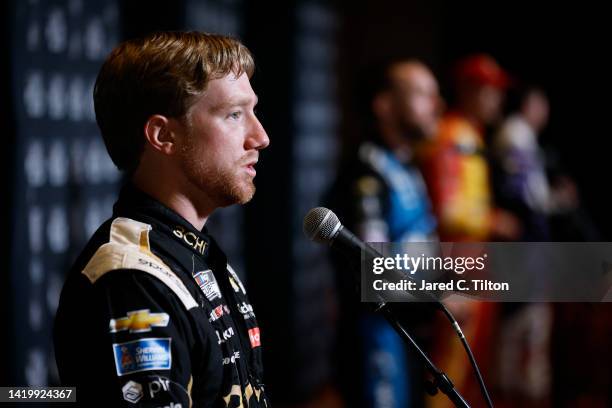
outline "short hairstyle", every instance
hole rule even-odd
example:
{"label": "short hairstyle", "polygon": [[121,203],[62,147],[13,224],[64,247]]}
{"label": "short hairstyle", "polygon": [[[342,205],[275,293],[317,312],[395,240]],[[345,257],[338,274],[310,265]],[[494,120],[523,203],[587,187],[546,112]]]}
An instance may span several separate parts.
{"label": "short hairstyle", "polygon": [[367,67],[360,77],[360,84],[362,82],[360,99],[366,114],[371,114],[371,104],[378,94],[391,88],[392,84],[390,75],[393,68],[400,65],[407,64],[412,64],[427,67],[429,66],[420,59],[408,56],[394,56],[392,57],[386,57],[375,61]]}
{"label": "short hairstyle", "polygon": [[143,129],[148,118],[155,114],[179,118],[185,115],[198,97],[205,91],[210,80],[221,78],[231,73],[239,76],[244,73],[251,77],[254,70],[253,57],[247,48],[236,39],[220,35],[197,32],[158,32],[144,37],[123,42],[113,50],[104,63],[98,75],[94,88],[94,103],[96,119],[111,159],[119,169],[131,173],[137,168],[145,143]]}

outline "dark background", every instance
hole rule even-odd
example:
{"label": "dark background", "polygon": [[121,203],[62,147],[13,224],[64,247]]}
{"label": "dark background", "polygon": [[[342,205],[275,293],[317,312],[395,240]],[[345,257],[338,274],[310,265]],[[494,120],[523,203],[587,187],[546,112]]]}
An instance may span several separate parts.
{"label": "dark background", "polygon": [[[27,114],[24,99],[26,80],[31,72],[42,72],[45,80],[56,74],[77,75],[88,81],[94,78],[105,54],[119,41],[156,30],[195,29],[236,35],[254,52],[257,68],[252,83],[261,100],[257,110],[272,142],[258,166],[257,197],[245,207],[222,210],[211,219],[211,225],[239,271],[245,277],[261,323],[269,390],[274,401],[292,403],[308,400],[325,388],[334,371],[331,359],[335,306],[333,280],[324,251],[302,238],[301,219],[309,208],[316,206],[335,174],[340,148],[359,132],[357,115],[350,109],[363,84],[363,67],[385,56],[415,56],[427,61],[441,82],[444,96],[450,99],[448,76],[451,65],[459,57],[476,52],[488,52],[516,77],[543,86],[551,100],[551,120],[543,141],[559,153],[564,169],[576,179],[584,206],[603,240],[609,241],[612,233],[611,200],[608,190],[609,161],[606,107],[609,75],[603,66],[607,50],[605,13],[586,3],[552,6],[525,1],[491,2],[392,1],[384,0],[326,2],[301,0],[274,2],[238,0],[212,1],[99,1],[57,1],[3,2],[2,110],[2,119],[7,139],[3,155],[7,207],[3,219],[9,240],[3,248],[2,307],[9,334],[1,342],[6,357],[1,367],[1,385],[54,384],[58,382],[49,338],[59,281],[88,236],[86,225],[107,216],[120,180],[105,163],[80,178],[75,162],[90,160],[89,154],[103,161],[93,147],[85,156],[71,153],[77,140],[95,141],[98,136],[94,121],[86,116],[52,118],[50,108],[38,118]],[[98,54],[89,57],[85,51],[72,57],[53,51],[44,43],[46,25],[52,10],[63,11],[69,32],[84,37],[91,19],[101,18],[104,34]],[[43,140],[43,157],[49,157],[54,140],[66,147],[67,178],[59,186],[48,182],[33,186],[28,180],[25,167],[48,169],[26,154],[33,140]],[[56,209],[64,215],[67,246],[55,245],[48,225]],[[30,50],[26,46],[30,21],[39,22],[40,45]],[[39,208],[43,221],[32,221],[31,208]],[[31,239],[40,232],[46,236],[38,246]],[[86,218],[93,201],[94,215]]]}

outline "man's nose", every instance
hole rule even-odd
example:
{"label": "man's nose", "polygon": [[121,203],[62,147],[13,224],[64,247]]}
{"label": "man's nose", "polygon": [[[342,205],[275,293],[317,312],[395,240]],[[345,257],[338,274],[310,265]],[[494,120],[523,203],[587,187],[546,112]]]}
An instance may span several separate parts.
{"label": "man's nose", "polygon": [[265,130],[260,122],[257,117],[253,117],[253,122],[251,131],[248,138],[249,148],[254,148],[258,150],[264,149],[269,145],[270,141],[268,136]]}

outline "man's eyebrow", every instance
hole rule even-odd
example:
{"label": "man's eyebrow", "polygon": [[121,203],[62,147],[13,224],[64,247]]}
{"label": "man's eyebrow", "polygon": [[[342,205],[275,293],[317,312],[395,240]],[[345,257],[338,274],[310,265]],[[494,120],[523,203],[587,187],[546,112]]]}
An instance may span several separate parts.
{"label": "man's eyebrow", "polygon": [[213,107],[214,110],[220,110],[231,107],[236,106],[246,106],[251,104],[252,102],[254,106],[258,104],[258,96],[254,94],[254,98],[249,97],[245,97],[231,98],[229,100],[220,103]]}

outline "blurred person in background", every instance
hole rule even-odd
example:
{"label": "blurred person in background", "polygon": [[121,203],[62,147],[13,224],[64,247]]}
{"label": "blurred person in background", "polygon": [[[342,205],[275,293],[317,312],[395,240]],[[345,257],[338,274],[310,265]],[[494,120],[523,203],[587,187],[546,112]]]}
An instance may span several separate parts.
{"label": "blurred person in background", "polygon": [[549,112],[548,98],[542,89],[532,86],[525,86],[511,93],[508,106],[510,114],[493,137],[490,156],[494,162],[493,181],[496,203],[516,215],[521,221],[521,241],[546,241],[552,239],[547,219],[550,214],[567,212],[576,208],[577,204],[576,187],[567,177],[551,186],[547,177],[545,155],[538,142],[539,136],[548,122]]}
{"label": "blurred person in background", "polygon": [[[499,394],[498,401],[506,406],[539,407],[554,406],[581,406],[598,407],[609,406],[610,362],[598,357],[588,358],[575,350],[589,350],[589,356],[605,356],[612,328],[609,317],[609,308],[606,304],[598,305],[571,303],[510,304],[503,304],[503,320],[500,325],[496,383]],[[548,122],[550,108],[546,92],[537,86],[525,85],[511,91],[508,106],[509,116],[502,124],[493,139],[491,153],[494,164],[494,186],[497,203],[517,215],[522,223],[521,241],[598,241],[599,236],[589,216],[581,207],[577,186],[573,180],[561,167],[559,158],[550,148],[545,152],[540,145],[540,137]]]}
{"label": "blurred person in background", "polygon": [[194,32],[162,32],[126,42],[114,49],[100,70],[94,90],[96,117],[110,157],[128,178],[113,209],[113,216],[98,229],[72,267],[62,291],[54,329],[55,354],[62,384],[76,387],[80,406],[144,406],[149,407],[268,406],[262,383],[261,345],[258,325],[244,287],[225,256],[205,227],[208,217],[217,208],[250,201],[255,192],[255,166],[260,151],[270,143],[267,135],[254,113],[257,97],[249,84],[255,63],[246,47],[230,37]]}
{"label": "blurred person in background", "polygon": [[[510,81],[509,75],[488,55],[479,54],[466,57],[457,63],[453,77],[455,96],[455,102],[441,120],[436,137],[422,144],[419,149],[420,162],[425,176],[439,224],[438,232],[442,241],[455,242],[475,242],[491,240],[513,240],[519,236],[519,223],[509,212],[495,208],[490,184],[489,167],[486,155],[486,130],[497,123],[501,116],[505,93]],[[458,319],[480,365],[486,380],[491,359],[489,352],[494,327],[496,308],[492,303],[461,300],[447,303]],[[441,320],[437,323],[436,336],[437,342],[432,346],[434,359],[449,376],[468,401],[481,401],[480,391],[464,352],[445,321]],[[430,399],[431,406],[448,406],[449,402],[440,398]]]}
{"label": "blurred person in background", "polygon": [[[508,100],[509,117],[505,119],[492,139],[490,155],[492,161],[493,187],[497,204],[514,214],[521,221],[521,241],[546,241],[550,239],[548,215],[554,208],[562,205],[561,197],[555,201],[547,179],[543,153],[538,144],[538,136],[547,123],[549,115],[548,99],[541,89],[533,86],[510,90]],[[552,325],[552,308],[546,303],[523,304],[519,303],[502,304],[496,363],[497,369],[495,381],[499,394],[498,403],[525,406],[548,406],[551,381],[550,350],[550,336]]]}
{"label": "blurred person in background", "polygon": [[[415,59],[395,59],[376,66],[364,80],[370,83],[364,98],[364,116],[368,122],[367,131],[361,143],[354,142],[332,191],[328,204],[344,224],[365,242],[421,242],[436,239],[436,224],[422,176],[415,164],[415,143],[420,139],[432,137],[437,130],[442,104],[436,79],[426,65]],[[340,299],[340,322],[338,344],[338,374],[339,384],[347,406],[384,407],[422,406],[423,375],[420,360],[409,357],[404,343],[384,318],[362,309],[356,286],[351,284],[344,259],[335,259]],[[406,316],[418,316],[417,305],[410,305],[414,309]],[[424,312],[419,319],[428,320]]]}
{"label": "blurred person in background", "polygon": [[513,239],[518,236],[518,226],[515,218],[508,213],[494,208],[489,177],[489,169],[486,157],[486,130],[497,123],[501,116],[501,110],[506,88],[509,83],[509,75],[488,55],[476,55],[465,58],[458,63],[454,74],[455,104],[442,118],[436,137],[421,145],[421,161],[435,211],[439,221],[439,233],[442,241],[485,241],[492,238]]}

